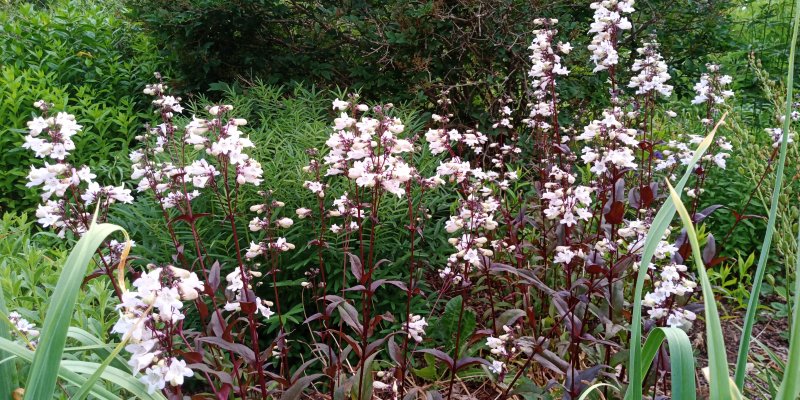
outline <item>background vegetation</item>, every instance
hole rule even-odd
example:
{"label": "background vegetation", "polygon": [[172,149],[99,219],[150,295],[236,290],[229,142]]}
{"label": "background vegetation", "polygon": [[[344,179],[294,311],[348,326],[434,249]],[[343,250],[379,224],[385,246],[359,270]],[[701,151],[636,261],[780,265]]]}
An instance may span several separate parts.
{"label": "background vegetation", "polygon": [[[248,120],[256,157],[265,164],[265,184],[292,209],[311,203],[310,194],[300,186],[308,149],[323,146],[331,117],[330,100],[356,89],[369,101],[394,101],[411,132],[423,132],[438,95],[445,90],[456,103],[469,105],[456,117],[465,125],[488,121],[487,109],[496,108],[502,93],[514,93],[521,98],[527,87],[525,74],[533,17],[555,17],[568,37],[576,37],[574,59],[587,59],[584,38],[590,1],[535,2],[511,0],[296,2],[270,1],[55,0],[47,3],[6,2],[0,6],[0,210],[5,213],[0,228],[0,281],[9,309],[40,310],[23,316],[33,321],[44,321],[44,300],[50,296],[71,244],[56,240],[29,222],[38,196],[23,185],[32,156],[20,146],[35,100],[42,98],[76,114],[84,127],[75,156],[118,184],[127,180],[129,144],[151,115],[149,99],[139,93],[157,70],[163,72],[197,112],[212,100],[235,105],[238,115]],[[780,126],[783,85],[778,77],[786,67],[787,21],[792,11],[791,2],[761,0],[743,5],[734,1],[643,1],[638,2],[632,37],[621,45],[632,54],[640,39],[656,31],[676,86],[677,102],[685,102],[706,61],[718,61],[734,77],[737,102],[731,119],[736,135],[729,135],[737,150],[725,174],[711,175],[703,206],[723,205],[704,228],[718,239],[723,262],[708,267],[711,280],[730,298],[732,309],[744,309],[748,292],[741,290],[753,276],[746,259],[760,250],[775,172],[768,172],[762,185],[757,182],[768,168],[770,138],[762,129]],[[795,240],[800,164],[796,147],[791,147],[787,168],[787,189],[782,193],[775,244],[768,264],[765,291],[777,316],[788,315]],[[120,207],[111,220],[125,226],[138,245],[135,253],[145,261],[155,261],[171,244],[168,237],[151,234],[161,222],[157,211],[135,205]],[[105,341],[115,315],[108,285],[101,279],[90,282],[81,295],[72,324]],[[298,229],[289,231],[289,241],[298,244],[298,250],[287,257],[280,276],[281,285],[299,287],[296,292],[285,291],[288,304],[301,304],[299,286],[313,250],[305,244],[314,238]],[[386,236],[380,251],[402,269],[407,242],[402,232],[404,203],[384,205]],[[579,110],[598,97],[591,95],[603,85],[588,69],[572,71],[580,79],[564,88],[563,100]],[[418,256],[433,264],[446,257],[446,236],[441,225],[430,227]],[[221,260],[230,259],[232,243],[212,222],[201,226],[201,232]],[[427,200],[435,222],[448,215],[452,199],[433,192]],[[699,121],[678,119],[661,127],[666,131],[697,131]],[[295,325],[306,319],[301,307],[284,312]],[[401,313],[400,305],[385,297],[379,309]],[[433,160],[423,160],[422,167],[434,169]],[[752,216],[737,221],[737,214]]]}

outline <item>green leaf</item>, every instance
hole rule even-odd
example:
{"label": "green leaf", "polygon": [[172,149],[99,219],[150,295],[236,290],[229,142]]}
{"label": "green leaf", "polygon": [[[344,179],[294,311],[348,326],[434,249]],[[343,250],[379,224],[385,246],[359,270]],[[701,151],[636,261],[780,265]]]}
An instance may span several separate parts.
{"label": "green leaf", "polygon": [[723,334],[712,286],[710,282],[702,260],[702,256],[697,235],[689,213],[681,201],[680,197],[673,187],[667,182],[671,198],[686,230],[692,250],[694,262],[699,276],[702,289],[706,322],[707,341],[710,378],[710,400],[735,398],[732,394],[730,376],[728,368],[727,357]]}
{"label": "green leaf", "polygon": [[[464,309],[461,324],[460,335],[458,335],[458,326],[463,300],[460,295],[451,299],[446,303],[444,312],[441,317],[432,324],[434,328],[434,332],[437,332],[437,337],[446,343],[448,352],[456,348],[456,344],[462,353],[466,343],[477,325],[476,316],[472,310],[468,309]],[[461,338],[460,343],[456,343],[457,336]],[[455,355],[454,359],[460,358],[460,355]]]}
{"label": "green leaf", "polygon": [[377,352],[368,357],[365,361],[363,367],[363,383],[362,380],[362,370],[360,369],[355,372],[354,377],[354,390],[350,397],[354,400],[369,400],[373,398],[373,381],[372,370],[373,372],[372,364]]}
{"label": "green leaf", "polygon": [[792,319],[792,324],[790,330],[790,339],[788,359],[786,365],[781,383],[778,390],[776,400],[795,400],[800,394],[800,367],[800,317],[798,316],[800,308],[800,223],[798,223],[798,232],[796,240],[797,245],[795,252],[795,292]]}
{"label": "green leaf", "polygon": [[[6,398],[6,396],[10,396],[15,389],[14,362],[12,361],[0,363],[0,398]],[[11,340],[10,328],[7,324],[0,322],[0,338]],[[3,289],[0,283],[0,313],[6,316],[9,314],[5,304]],[[0,356],[0,360],[4,360],[11,356],[11,354],[5,351],[0,350]],[[5,262],[0,266],[0,270],[6,268],[6,263]],[[0,346],[0,349],[4,348]]]}
{"label": "green leaf", "polygon": [[424,352],[423,356],[426,363],[426,367],[422,368],[412,368],[414,375],[421,378],[429,381],[433,381],[437,379],[436,361],[433,355]]}
{"label": "green leaf", "polygon": [[67,259],[47,308],[45,320],[42,327],[38,346],[33,359],[25,390],[24,400],[38,400],[52,398],[55,388],[63,352],[65,345],[69,326],[77,298],[88,265],[97,249],[109,235],[117,231],[123,231],[121,227],[111,224],[93,224],[88,231],[78,242]]}
{"label": "green leaf", "polygon": [[[783,132],[771,201],[767,226],[748,303],[747,311],[743,323],[743,333],[741,337],[735,370],[735,382],[740,391],[743,389],[746,372],[747,356],[750,350],[751,335],[760,301],[759,297],[776,223],[778,204],[782,186],[790,129],[791,115],[793,104],[793,84],[796,47],[800,22],[800,0],[797,0],[794,8],[793,29],[787,71],[785,106],[786,110],[783,123]],[[797,380],[797,374],[791,378]]]}
{"label": "green leaf", "polygon": [[[632,313],[631,334],[629,361],[629,383],[625,399],[642,400],[642,388],[644,376],[642,372],[643,359],[641,342],[642,338],[642,294],[647,272],[663,233],[668,227],[676,211],[675,206],[670,198],[667,198],[655,217],[645,240],[640,266],[638,271],[634,295],[634,305]],[[689,178],[693,173],[694,167],[713,141],[717,129],[723,120],[724,115],[711,132],[698,146],[684,173],[677,186],[678,190],[682,190]]]}
{"label": "green leaf", "polygon": [[695,366],[691,342],[686,332],[678,328],[666,328],[661,327],[653,329],[648,336],[642,351],[643,362],[642,369],[643,377],[647,372],[664,340],[666,339],[670,355],[671,389],[673,398],[679,400],[692,400],[696,398]]}
{"label": "green leaf", "polygon": [[[0,338],[0,348],[2,348],[7,352],[13,354],[26,361],[31,362],[34,358],[34,352],[19,344],[10,340],[4,338]],[[87,380],[71,368],[60,364],[56,364],[55,377],[63,379],[65,381],[75,385],[81,385]],[[121,399],[101,386],[97,385],[92,390],[92,394],[101,399],[110,400],[119,400]]]}

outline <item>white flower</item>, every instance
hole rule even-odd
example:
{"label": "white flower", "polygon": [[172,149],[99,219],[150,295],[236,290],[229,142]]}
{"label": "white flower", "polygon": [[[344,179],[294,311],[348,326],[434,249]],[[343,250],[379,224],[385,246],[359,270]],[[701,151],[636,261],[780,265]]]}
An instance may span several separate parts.
{"label": "white flower", "polygon": [[667,66],[662,57],[658,51],[658,44],[654,41],[646,43],[640,48],[636,50],[643,58],[636,59],[632,68],[632,72],[638,72],[640,73],[632,78],[628,86],[632,88],[636,88],[636,94],[645,94],[655,92],[667,97],[671,95],[673,87],[665,82],[670,79]]}
{"label": "white flower", "polygon": [[276,221],[276,224],[282,228],[288,228],[292,226],[293,224],[293,220],[289,218],[285,217],[281,218]]}
{"label": "white flower", "polygon": [[170,359],[169,366],[166,371],[164,375],[164,380],[168,382],[173,386],[181,386],[184,382],[184,377],[193,377],[193,371],[186,367],[186,362],[173,357]]}
{"label": "white flower", "polygon": [[337,98],[332,102],[333,106],[332,105],[333,110],[342,111],[346,111],[349,106],[349,102],[341,100]]}
{"label": "white flower", "polygon": [[425,328],[428,324],[424,318],[418,315],[409,315],[408,326],[408,337],[414,339],[418,343],[422,342],[423,338],[425,334]]}
{"label": "white flower", "polygon": [[299,219],[304,219],[311,215],[313,211],[307,208],[301,207],[296,210],[296,213]]}
{"label": "white flower", "polygon": [[489,366],[489,369],[492,373],[496,374],[500,374],[504,372],[505,367],[505,363],[501,362],[502,361],[493,360],[491,366]]}
{"label": "white flower", "polygon": [[167,367],[162,365],[155,365],[146,369],[146,373],[139,380],[146,385],[148,393],[152,394],[157,391],[163,390],[165,388],[166,384],[164,377],[167,371]]}

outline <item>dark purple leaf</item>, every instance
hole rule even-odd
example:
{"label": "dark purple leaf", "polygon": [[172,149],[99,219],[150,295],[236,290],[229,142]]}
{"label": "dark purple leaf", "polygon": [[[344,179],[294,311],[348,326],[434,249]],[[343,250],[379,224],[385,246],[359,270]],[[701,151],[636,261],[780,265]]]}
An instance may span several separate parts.
{"label": "dark purple leaf", "polygon": [[489,366],[491,363],[484,359],[475,357],[463,357],[456,361],[454,369],[456,373],[457,372],[467,367],[474,365],[481,364]]}
{"label": "dark purple leaf", "polygon": [[605,215],[606,221],[611,224],[619,224],[623,222],[624,211],[625,211],[624,203],[620,201],[614,201],[611,205],[608,211]]}
{"label": "dark purple leaf", "polygon": [[359,334],[363,333],[364,329],[362,325],[359,321],[359,314],[357,310],[350,303],[344,302],[337,307],[340,315],[343,321],[352,328]]}
{"label": "dark purple leaf", "polygon": [[364,273],[363,266],[361,260],[355,255],[351,253],[347,253],[350,261],[350,267],[351,271],[358,281],[360,283],[365,283],[362,281]]}
{"label": "dark purple leaf", "polygon": [[211,291],[208,295],[213,295],[214,291],[215,293],[218,288],[220,283],[220,263],[217,261],[215,261],[212,266],[209,272],[208,281]]}
{"label": "dark purple leaf", "polygon": [[300,399],[304,390],[316,379],[324,375],[322,374],[312,374],[298,379],[281,395],[280,400],[295,400]]}
{"label": "dark purple leaf", "polygon": [[303,321],[303,324],[307,324],[315,320],[319,319],[323,317],[323,314],[321,313],[315,313],[307,318],[307,319]]}
{"label": "dark purple leaf", "polygon": [[716,246],[715,239],[713,234],[709,233],[707,237],[707,241],[705,246],[702,252],[702,258],[705,265],[709,265],[713,260],[716,253]]}
{"label": "dark purple leaf", "polygon": [[628,203],[631,207],[635,209],[638,209],[642,208],[641,198],[640,194],[639,189],[635,188],[631,188],[628,193]]}
{"label": "dark purple leaf", "polygon": [[615,181],[614,192],[614,200],[616,201],[620,201],[624,199],[625,197],[625,182],[624,178],[620,178]]}
{"label": "dark purple leaf", "polygon": [[245,361],[249,364],[255,364],[255,354],[252,349],[242,344],[229,342],[219,337],[212,337],[202,337],[197,339],[196,341],[212,344],[222,349],[231,351],[242,356]]}
{"label": "dark purple leaf", "polygon": [[692,218],[693,222],[697,224],[706,218],[710,215],[715,211],[724,206],[716,204],[718,205],[714,205],[707,207],[700,211],[695,213]]}
{"label": "dark purple leaf", "polygon": [[209,324],[212,330],[216,337],[222,337],[223,335],[226,324],[224,320],[220,318],[221,312],[213,312]]}
{"label": "dark purple leaf", "polygon": [[653,187],[654,183],[649,186],[643,186],[639,191],[640,198],[641,204],[641,208],[647,209],[651,205],[655,198],[655,192]]}
{"label": "dark purple leaf", "polygon": [[408,289],[404,283],[400,281],[394,280],[379,279],[373,282],[370,287],[370,291],[373,293],[381,286],[384,284],[390,284],[397,287],[403,291],[408,292]]}
{"label": "dark purple leaf", "polygon": [[312,359],[307,361],[300,365],[296,371],[294,373],[291,378],[291,382],[297,382],[299,379],[301,374],[305,371],[307,367],[314,363],[318,361],[316,358],[312,358]]}
{"label": "dark purple leaf", "polygon": [[405,356],[402,350],[398,344],[393,339],[388,341],[388,352],[391,359],[397,364],[403,364],[404,362]]}
{"label": "dark purple leaf", "polygon": [[430,354],[441,361],[445,362],[447,364],[448,368],[452,370],[454,365],[453,359],[447,354],[439,350],[435,349],[423,349],[415,351],[418,353],[425,353]]}

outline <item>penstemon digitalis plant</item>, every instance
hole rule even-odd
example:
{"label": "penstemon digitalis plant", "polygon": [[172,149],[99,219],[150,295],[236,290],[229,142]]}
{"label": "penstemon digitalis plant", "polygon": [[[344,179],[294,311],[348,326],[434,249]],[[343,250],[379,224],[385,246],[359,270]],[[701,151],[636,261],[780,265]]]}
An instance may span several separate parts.
{"label": "penstemon digitalis plant", "polygon": [[[116,286],[121,317],[113,331],[129,338],[129,366],[150,389],[174,398],[192,394],[221,398],[299,398],[309,387],[338,399],[405,398],[443,391],[448,399],[467,394],[455,383],[468,374],[480,373],[491,380],[503,398],[522,390],[522,383],[536,383],[568,398],[578,398],[598,376],[621,384],[626,375],[620,348],[629,343],[630,293],[657,210],[664,200],[663,178],[674,180],[684,165],[691,165],[687,189],[694,223],[702,222],[714,209],[697,210],[709,168],[725,168],[732,146],[720,133],[695,167],[695,149],[706,134],[663,137],[658,125],[678,114],[659,105],[672,94],[668,69],[653,38],[642,43],[629,70],[620,64],[619,41],[632,27],[633,0],[593,2],[590,51],[595,73],[608,77],[608,108],[581,113],[563,108],[557,83],[570,77],[566,63],[573,46],[560,40],[556,19],[539,19],[531,46],[528,97],[519,101],[507,96],[493,106],[498,120],[485,128],[460,126],[451,121],[453,105],[444,93],[425,133],[410,133],[389,105],[367,106],[355,95],[332,102],[336,117],[324,149],[309,149],[308,179],[301,185],[315,195],[316,203],[289,212],[271,190],[261,188],[263,169],[247,152],[257,145],[246,136],[247,125],[229,105],[213,105],[184,124],[175,118],[185,110],[162,82],[147,87],[160,120],[137,138],[140,145],[130,156],[139,199],[158,209],[175,253],[162,264],[127,269],[132,289]],[[88,228],[85,207],[100,202],[102,219],[113,202],[133,202],[130,190],[98,185],[88,170],[72,168],[63,161],[69,150],[69,137],[79,130],[68,116],[59,114],[51,121],[43,105],[45,115],[32,121],[27,147],[58,162],[31,171],[31,186],[43,186],[45,204],[36,212],[41,224],[80,236]],[[694,273],[685,262],[692,250],[687,235],[666,229],[658,238],[645,274],[649,282],[642,304],[647,308],[646,332],[661,327],[689,330],[696,317]],[[284,312],[293,305],[281,304],[281,254],[295,249],[284,234],[295,222],[312,233],[316,264],[300,287],[314,311],[303,323],[309,330],[311,359],[294,365],[302,349],[297,327],[287,326]],[[389,277],[381,270],[388,262],[377,251],[383,227],[382,206],[394,196],[406,202],[409,254],[405,276]],[[444,226],[453,252],[430,269],[414,255],[424,239],[429,220],[425,194],[433,191],[448,192],[454,200]],[[721,106],[733,94],[727,87],[731,80],[713,64],[695,87],[707,135],[720,120]],[[231,235],[233,266],[216,261],[214,243],[205,243],[199,225],[216,224]],[[669,365],[665,349],[655,354],[650,391],[666,394]],[[392,315],[376,306],[378,296],[398,296],[405,302],[403,315]],[[109,243],[100,255],[110,279],[120,256],[120,243]],[[426,151],[442,160],[428,177],[415,165],[419,154]],[[451,343],[442,343],[432,332],[453,323]],[[420,375],[421,362],[433,359],[435,380]],[[262,201],[257,204],[240,204],[245,191],[257,191]],[[266,335],[266,322],[277,321],[278,333]],[[424,308],[415,300],[425,296]]]}

